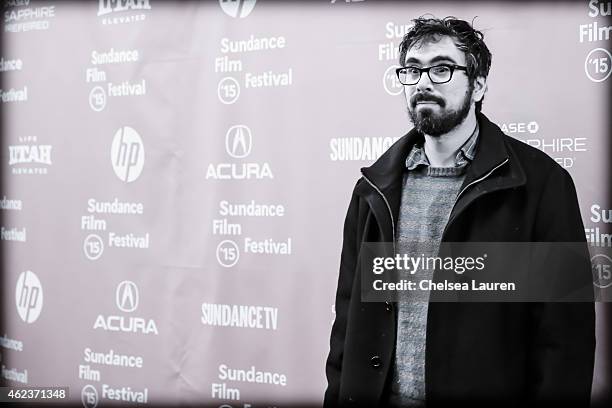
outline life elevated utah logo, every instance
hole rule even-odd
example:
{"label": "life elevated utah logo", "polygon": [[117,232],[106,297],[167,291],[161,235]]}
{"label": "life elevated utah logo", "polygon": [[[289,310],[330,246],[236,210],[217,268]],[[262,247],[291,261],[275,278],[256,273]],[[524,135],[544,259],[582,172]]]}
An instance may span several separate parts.
{"label": "life elevated utah logo", "polygon": [[19,144],[11,145],[8,146],[9,152],[9,164],[12,174],[17,175],[47,175],[48,169],[52,164],[52,160],[51,156],[52,150],[52,145],[44,144],[39,144],[36,136],[19,137]]}
{"label": "life elevated utah logo", "polygon": [[219,0],[219,3],[223,11],[228,15],[234,18],[246,18],[253,10],[256,4],[256,0]]}
{"label": "life elevated utah logo", "polygon": [[111,161],[114,172],[118,178],[127,183],[135,181],[140,175],[143,169],[145,160],[144,145],[140,136],[132,127],[124,126],[116,131],[111,147]]}
{"label": "life elevated utah logo", "polygon": [[30,271],[20,273],[16,286],[15,294],[17,311],[21,319],[27,323],[32,323],[37,320],[42,310],[43,304],[43,292],[41,283],[36,274]]}
{"label": "life elevated utah logo", "polygon": [[144,21],[146,17],[145,11],[151,10],[150,0],[99,0],[98,17],[101,17],[101,21],[103,25],[107,25],[126,24]]}
{"label": "life elevated utah logo", "polygon": [[[94,324],[93,329],[98,329],[106,331],[110,331],[131,333],[152,334],[159,335],[158,330],[154,320],[140,317],[117,315],[103,315],[98,315]],[[115,302],[118,309],[125,313],[130,313],[135,311],[139,305],[139,291],[137,286],[134,282],[126,280],[119,283],[115,292]]]}
{"label": "life elevated utah logo", "polygon": [[[265,162],[261,163],[253,162],[243,162],[237,163],[234,162],[230,163],[225,163],[209,164],[206,173],[206,179],[228,180],[257,179],[274,179],[269,163]],[[251,155],[253,143],[253,137],[250,128],[244,125],[237,125],[229,128],[225,136],[225,146],[227,154],[234,159],[245,159]]]}

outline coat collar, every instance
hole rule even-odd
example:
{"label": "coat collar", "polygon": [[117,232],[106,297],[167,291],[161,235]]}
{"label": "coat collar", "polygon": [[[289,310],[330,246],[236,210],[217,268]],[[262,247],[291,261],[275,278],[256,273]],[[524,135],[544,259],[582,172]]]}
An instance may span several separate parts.
{"label": "coat collar", "polygon": [[[415,129],[412,129],[387,150],[372,166],[361,168],[362,173],[384,193],[388,193],[390,189],[394,190],[396,184],[401,184],[407,155],[415,144],[424,142],[424,136]],[[464,186],[482,177],[505,160],[511,158],[504,140],[504,135],[500,128],[494,124],[482,113],[476,113],[480,131],[476,155],[467,172]],[[517,182],[524,183],[525,174],[518,160],[511,160],[511,165],[514,169],[512,176]]]}
{"label": "coat collar", "polygon": [[[479,139],[475,157],[468,168],[461,191],[465,189],[467,193],[460,197],[451,217],[452,220],[472,201],[482,194],[496,190],[520,186],[525,183],[526,179],[524,171],[518,159],[512,155],[512,151],[505,141],[506,137],[498,126],[494,124],[482,113],[476,113],[479,126]],[[361,169],[363,175],[383,194],[392,215],[396,220],[399,211],[406,157],[415,144],[424,142],[424,136],[413,128],[387,150],[377,161],[370,166]],[[369,202],[373,204],[372,196],[379,194],[367,187],[368,183],[363,183],[363,188],[356,192],[367,197]],[[495,179],[494,183],[484,183],[476,189],[470,186],[478,184],[482,178]],[[503,166],[498,166],[507,161]],[[383,210],[378,210],[379,215]],[[504,171],[497,170],[498,167]]]}

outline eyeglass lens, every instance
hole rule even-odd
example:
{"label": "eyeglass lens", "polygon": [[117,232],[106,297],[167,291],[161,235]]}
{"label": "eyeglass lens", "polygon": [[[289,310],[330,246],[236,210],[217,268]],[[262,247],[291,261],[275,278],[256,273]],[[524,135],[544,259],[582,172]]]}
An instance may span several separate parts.
{"label": "eyeglass lens", "polygon": [[[432,66],[427,72],[431,81],[435,83],[442,83],[447,82],[451,79],[452,71],[448,66]],[[413,85],[419,82],[419,80],[421,77],[421,69],[414,67],[407,67],[399,72],[399,79],[401,83],[409,85]]]}

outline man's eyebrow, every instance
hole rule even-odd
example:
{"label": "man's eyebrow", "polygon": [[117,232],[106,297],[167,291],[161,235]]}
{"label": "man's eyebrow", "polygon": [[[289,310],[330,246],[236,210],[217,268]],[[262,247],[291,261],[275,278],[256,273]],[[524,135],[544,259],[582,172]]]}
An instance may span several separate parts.
{"label": "man's eyebrow", "polygon": [[[453,63],[457,63],[456,62],[452,57],[444,55],[440,55],[431,59],[430,63],[434,63],[442,61],[449,61]],[[413,63],[416,64],[421,64],[422,62],[418,59],[414,57],[410,57],[405,60],[405,64]]]}
{"label": "man's eyebrow", "polygon": [[456,62],[452,57],[443,55],[441,55],[433,58],[430,62],[433,63],[443,61],[449,61],[453,63],[457,63]]}

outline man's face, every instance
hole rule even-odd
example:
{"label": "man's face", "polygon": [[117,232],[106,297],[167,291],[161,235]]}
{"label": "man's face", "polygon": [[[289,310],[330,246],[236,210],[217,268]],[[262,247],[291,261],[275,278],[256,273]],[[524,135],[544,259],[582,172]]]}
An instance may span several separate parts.
{"label": "man's face", "polygon": [[[405,85],[405,93],[409,115],[417,130],[432,136],[438,136],[447,133],[463,122],[467,116],[473,103],[472,95],[474,89],[465,71],[455,70],[450,81],[440,84],[433,84],[425,71],[416,85]],[[414,66],[425,68],[440,64],[454,64],[466,67],[466,62],[464,52],[458,49],[451,38],[443,35],[436,43],[431,41],[414,45],[406,54],[405,66]]]}

